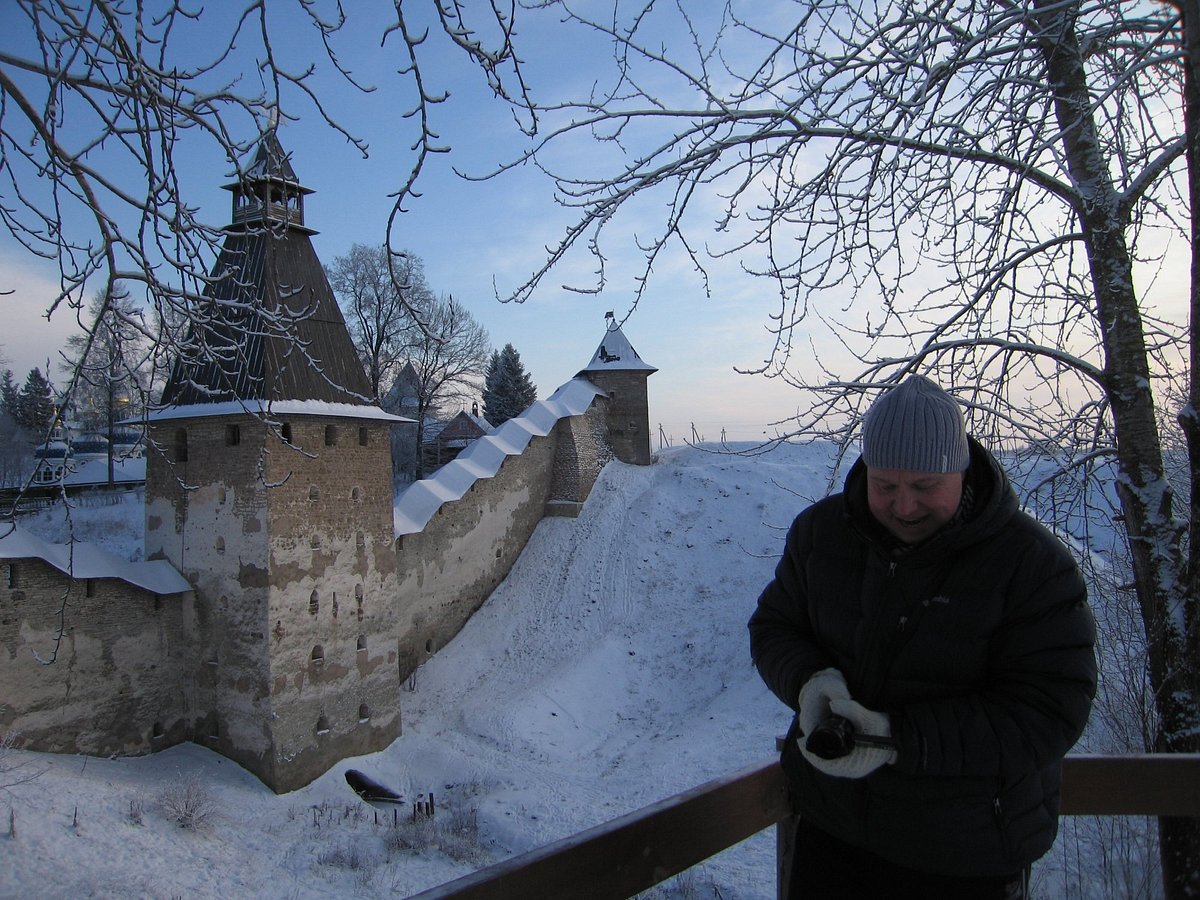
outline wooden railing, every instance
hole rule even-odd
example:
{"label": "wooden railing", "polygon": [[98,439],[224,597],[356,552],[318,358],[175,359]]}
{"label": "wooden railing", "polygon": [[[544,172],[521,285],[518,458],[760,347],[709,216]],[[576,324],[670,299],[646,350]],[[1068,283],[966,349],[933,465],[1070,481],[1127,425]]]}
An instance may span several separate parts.
{"label": "wooden railing", "polygon": [[[549,845],[499,863],[417,895],[413,900],[496,900],[629,898],[768,828],[779,824],[780,850],[786,853],[792,818],[785,778],[775,758],[716,780]],[[1200,754],[1110,756],[1073,755],[1064,760],[1063,815],[1200,816]]]}

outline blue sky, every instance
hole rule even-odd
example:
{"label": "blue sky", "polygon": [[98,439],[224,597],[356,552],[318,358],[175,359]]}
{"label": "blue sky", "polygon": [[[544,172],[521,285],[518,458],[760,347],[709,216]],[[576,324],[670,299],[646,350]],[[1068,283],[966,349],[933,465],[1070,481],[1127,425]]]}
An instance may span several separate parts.
{"label": "blue sky", "polygon": [[[423,258],[429,286],[462,302],[486,328],[495,347],[512,342],[544,398],[586,364],[603,336],[607,310],[625,318],[632,305],[638,222],[635,214],[607,248],[612,273],[604,293],[592,296],[562,289],[562,283],[588,284],[595,262],[581,252],[566,260],[525,304],[499,303],[495,296],[515,289],[542,261],[545,246],[557,237],[570,218],[554,201],[552,183],[530,167],[481,183],[454,176],[451,166],[479,175],[510,158],[523,144],[509,113],[437,30],[432,30],[426,58],[438,90],[449,90],[451,99],[436,108],[438,133],[453,152],[433,157],[419,185],[422,194],[399,221],[397,243]],[[758,439],[795,406],[794,392],[776,381],[734,373],[734,368],[758,365],[771,348],[766,319],[773,306],[770,284],[719,265],[711,298],[689,262],[670,254],[658,265],[643,303],[624,324],[624,332],[643,358],[660,370],[650,380],[651,423],[657,448],[660,431],[676,443],[696,433],[707,439]],[[399,41],[379,52],[379,23],[363,20],[340,45],[359,78],[378,87],[374,94],[360,94],[331,79],[323,82],[334,115],[370,146],[368,159],[320,120],[312,106],[293,96],[285,110],[300,118],[282,123],[279,135],[302,182],[316,192],[306,201],[306,223],[319,231],[313,244],[326,265],[356,243],[382,243],[394,191],[409,170],[413,134],[403,114],[411,105],[411,84],[397,76]],[[56,351],[75,326],[65,310],[45,320],[45,299],[53,294],[56,273],[51,265],[30,256],[6,237],[0,240],[0,287],[14,293],[0,299],[0,351],[18,376],[50,359],[54,380],[63,380]],[[523,45],[537,89],[586,86],[594,75],[587,67],[605,51],[555,21],[527,19]],[[200,141],[188,146],[185,177],[204,218],[216,226],[229,222],[228,166]],[[294,68],[317,57],[308,35],[288,31],[287,60]],[[574,164],[611,149],[576,145]],[[215,33],[221,28],[209,17],[204,25]]]}

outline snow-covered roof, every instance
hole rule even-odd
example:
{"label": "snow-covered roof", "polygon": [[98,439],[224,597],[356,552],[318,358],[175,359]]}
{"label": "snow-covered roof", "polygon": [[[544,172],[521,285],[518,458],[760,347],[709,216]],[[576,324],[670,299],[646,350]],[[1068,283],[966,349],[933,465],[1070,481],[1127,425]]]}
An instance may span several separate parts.
{"label": "snow-covered roof", "polygon": [[[64,483],[70,485],[95,485],[108,483],[108,465],[107,456],[99,458],[73,462],[69,473],[63,479]],[[144,482],[146,477],[146,461],[144,457],[115,458],[113,476],[115,482]]]}
{"label": "snow-covered roof", "polygon": [[356,418],[398,423],[412,422],[416,420],[384,412],[378,405],[354,404],[312,400],[300,400],[265,402],[261,400],[247,400],[183,405],[166,407],[147,412],[146,419],[152,422],[176,420],[188,418],[242,415],[264,415],[270,417],[304,415],[327,417]]}
{"label": "snow-covered roof", "polygon": [[614,320],[609,325],[605,336],[588,365],[578,374],[585,375],[589,372],[614,371],[644,371],[648,373],[657,372],[656,368],[644,362],[637,353]]}
{"label": "snow-covered roof", "polygon": [[174,594],[191,590],[191,584],[166,560],[134,562],[123,559],[96,545],[80,542],[69,544],[56,544],[43,540],[15,523],[0,524],[0,560],[10,560],[38,558],[67,575],[77,579],[102,578],[118,579],[156,594]]}
{"label": "snow-covered roof", "polygon": [[522,415],[505,422],[489,434],[475,440],[454,460],[441,468],[429,478],[413,483],[398,497],[394,509],[395,536],[421,532],[443,503],[461,499],[477,479],[494,477],[507,457],[521,454],[534,436],[548,435],[559,419],[585,413],[595,397],[604,393],[585,378],[577,377],[559,387],[548,400],[534,402]]}
{"label": "snow-covered roof", "polygon": [[476,425],[479,429],[485,433],[489,433],[494,429],[491,423],[482,415],[477,415],[464,411],[458,414],[463,416]]}

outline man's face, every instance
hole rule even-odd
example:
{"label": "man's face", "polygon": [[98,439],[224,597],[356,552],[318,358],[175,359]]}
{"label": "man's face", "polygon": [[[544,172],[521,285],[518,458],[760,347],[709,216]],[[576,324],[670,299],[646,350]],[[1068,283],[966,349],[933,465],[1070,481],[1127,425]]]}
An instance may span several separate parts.
{"label": "man's face", "polygon": [[870,512],[891,534],[904,543],[913,544],[927,539],[950,520],[957,510],[962,496],[964,474],[958,472],[942,474],[900,470],[867,468],[867,495]]}

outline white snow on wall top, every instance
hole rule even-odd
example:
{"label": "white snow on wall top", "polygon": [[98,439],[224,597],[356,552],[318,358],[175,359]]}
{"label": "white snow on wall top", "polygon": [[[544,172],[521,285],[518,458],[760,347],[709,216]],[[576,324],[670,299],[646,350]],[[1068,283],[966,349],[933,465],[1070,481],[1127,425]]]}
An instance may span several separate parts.
{"label": "white snow on wall top", "polygon": [[429,478],[413,483],[398,496],[394,509],[394,524],[396,537],[421,532],[443,503],[461,499],[477,479],[494,477],[507,457],[517,455],[525,450],[533,436],[548,435],[560,418],[584,414],[595,397],[604,393],[585,378],[577,377],[556,390],[548,400],[535,402],[521,415],[505,422],[489,434],[475,440],[454,460],[442,467]]}
{"label": "white snow on wall top", "polygon": [[289,416],[296,415],[366,419],[395,422],[415,422],[413,419],[386,413],[378,406],[310,400],[275,401],[267,404],[260,400],[235,401],[166,407],[148,412],[146,419],[153,422],[190,418],[241,415]]}
{"label": "white snow on wall top", "polygon": [[0,560],[12,560],[38,558],[67,575],[76,579],[112,578],[121,580],[155,594],[174,594],[192,590],[190,583],[166,560],[135,562],[122,559],[97,545],[86,543],[59,544],[48,542],[15,524],[0,525]]}

